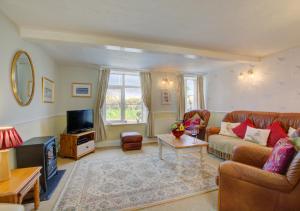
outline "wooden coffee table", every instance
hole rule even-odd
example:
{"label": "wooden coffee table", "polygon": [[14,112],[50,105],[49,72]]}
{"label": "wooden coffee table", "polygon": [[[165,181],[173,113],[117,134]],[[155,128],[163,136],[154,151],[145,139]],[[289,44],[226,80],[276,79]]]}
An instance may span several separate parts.
{"label": "wooden coffee table", "polygon": [[158,137],[159,151],[159,155],[160,159],[163,159],[163,146],[165,146],[175,151],[178,159],[178,155],[184,153],[188,153],[199,152],[200,154],[200,160],[202,165],[204,161],[203,152],[203,148],[207,149],[208,143],[197,138],[192,137],[184,134],[178,139],[177,139],[171,134],[163,134],[156,137]]}

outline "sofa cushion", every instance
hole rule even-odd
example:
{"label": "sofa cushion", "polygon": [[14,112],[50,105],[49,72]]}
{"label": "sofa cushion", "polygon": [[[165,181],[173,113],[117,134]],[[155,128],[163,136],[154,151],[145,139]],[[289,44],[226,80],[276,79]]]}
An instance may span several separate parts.
{"label": "sofa cushion", "polygon": [[221,135],[217,134],[218,135],[213,135],[209,136],[209,147],[219,151],[225,153],[232,155],[233,151],[233,148],[238,145],[253,145],[257,146],[258,145],[250,142],[248,142],[244,141],[238,137],[233,137]]}
{"label": "sofa cushion", "polygon": [[246,120],[236,127],[231,130],[239,137],[243,139],[245,137],[246,129],[247,131],[247,126],[252,127],[254,127],[254,125],[250,119],[248,119]]}
{"label": "sofa cushion", "polygon": [[201,124],[201,119],[198,113],[195,113],[192,117],[184,121],[184,127],[189,130],[189,129],[193,129],[195,125],[196,126]]}
{"label": "sofa cushion", "polygon": [[221,122],[221,126],[220,133],[218,134],[226,136],[238,137],[237,136],[232,130],[234,128],[238,126],[239,125],[241,124],[239,123],[235,123],[225,122]]}
{"label": "sofa cushion", "polygon": [[263,167],[264,170],[269,171],[274,173],[285,174],[288,167],[294,156],[295,152],[294,146],[293,145],[288,139],[284,138],[278,141],[274,147],[272,153],[267,161]]}
{"label": "sofa cushion", "polygon": [[288,137],[293,138],[300,137],[300,128],[294,129],[296,128],[290,127],[288,131]]}
{"label": "sofa cushion", "polygon": [[254,128],[247,126],[247,130],[245,135],[244,140],[247,141],[258,144],[265,146],[267,145],[268,138],[270,133],[270,129],[260,129]]}
{"label": "sofa cushion", "polygon": [[270,125],[268,126],[268,129],[272,130],[271,131],[268,139],[267,146],[270,147],[274,147],[277,142],[282,138],[286,138],[287,136],[286,132],[284,130],[281,126],[280,122],[276,121],[274,122]]}

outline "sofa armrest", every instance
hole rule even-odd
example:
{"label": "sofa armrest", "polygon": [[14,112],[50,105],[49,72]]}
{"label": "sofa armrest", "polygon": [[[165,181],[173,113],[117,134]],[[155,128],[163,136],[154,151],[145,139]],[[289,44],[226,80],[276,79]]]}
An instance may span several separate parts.
{"label": "sofa armrest", "polygon": [[220,130],[220,128],[218,127],[209,127],[211,128],[207,128],[206,131],[206,139],[208,142],[208,138],[210,135],[219,134]]}
{"label": "sofa armrest", "polygon": [[262,168],[265,163],[270,155],[273,149],[261,146],[245,145],[238,145],[234,147],[233,152],[232,160],[238,162],[253,166],[260,168]]}
{"label": "sofa armrest", "polygon": [[221,163],[219,167],[220,181],[220,186],[222,182],[227,182],[225,177],[223,181],[223,176],[227,176],[231,178],[244,181],[255,185],[264,187],[270,189],[276,190],[284,192],[288,192],[292,190],[293,186],[289,183],[286,177],[286,176],[274,173],[269,172],[255,167],[232,161],[226,161],[222,163]]}

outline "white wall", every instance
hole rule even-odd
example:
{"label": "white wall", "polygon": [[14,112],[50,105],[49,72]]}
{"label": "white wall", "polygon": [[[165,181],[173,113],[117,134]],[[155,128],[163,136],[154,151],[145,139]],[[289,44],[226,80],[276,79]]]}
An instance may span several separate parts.
{"label": "white wall", "polygon": [[[58,106],[57,110],[59,114],[65,114],[67,110],[76,110],[80,109],[93,108],[95,101],[95,96],[98,79],[98,69],[96,68],[79,66],[79,65],[75,66],[69,65],[71,66],[61,65],[58,72],[58,87],[59,93],[57,94],[58,100]],[[92,97],[88,98],[76,97],[72,97],[72,83],[92,83]]]}
{"label": "white wall", "polygon": [[[58,73],[59,90],[58,97],[58,112],[61,116],[58,120],[59,127],[58,132],[63,132],[66,126],[65,115],[67,110],[89,108],[93,108],[95,101],[95,94],[97,85],[98,69],[95,67],[64,65],[60,65]],[[159,72],[152,72],[152,105],[154,113],[154,128],[156,134],[166,132],[169,130],[169,126],[176,120],[176,77],[174,74]],[[145,134],[145,124],[133,125],[122,125],[106,126],[107,131],[108,141],[119,139],[120,132],[133,130]],[[73,82],[79,82],[92,83],[93,86],[91,98],[76,98],[71,96],[71,86]],[[161,89],[166,88],[162,86],[161,81],[162,77],[167,77],[175,82],[170,88],[172,101],[171,105],[161,105]]]}
{"label": "white wall", "polygon": [[[37,46],[23,40],[19,38],[17,29],[4,15],[0,13],[0,19],[1,37],[0,42],[1,50],[0,63],[1,65],[0,70],[1,78],[0,89],[1,93],[0,98],[0,125],[11,125],[26,121],[33,120],[39,118],[50,116],[55,114],[55,104],[42,104],[41,83],[42,85],[41,77],[46,76],[51,79],[56,80],[55,73],[56,66],[52,59],[48,56]],[[31,57],[35,68],[35,73],[36,89],[31,105],[24,107],[19,106],[13,95],[10,82],[10,72],[11,64],[14,54],[21,49],[26,50]]]}
{"label": "white wall", "polygon": [[[45,76],[55,81],[56,81],[56,66],[53,60],[47,55],[36,45],[21,39],[18,34],[17,28],[7,17],[0,13],[0,27],[1,31],[0,48],[0,76],[1,80],[0,85],[0,126],[15,126],[24,141],[34,136],[51,135],[56,135],[55,125],[52,116],[56,114],[55,106],[56,108],[56,103],[52,104],[46,104],[42,103],[42,76]],[[31,57],[35,71],[35,80],[36,86],[33,99],[30,105],[25,107],[20,106],[15,99],[11,88],[10,79],[10,73],[11,63],[15,53],[20,49],[27,51]],[[13,169],[16,165],[15,160],[14,150],[10,150],[11,162],[11,166]]]}
{"label": "white wall", "polygon": [[252,79],[246,74],[244,79],[239,79],[240,72],[246,72],[252,67],[248,64],[237,64],[235,68],[212,72],[206,75],[207,103],[208,110],[215,111],[250,110],[263,111],[292,112],[300,112],[300,88],[299,84],[300,78],[300,48],[294,48],[283,52],[275,54],[265,58],[253,68],[254,72],[254,78]]}

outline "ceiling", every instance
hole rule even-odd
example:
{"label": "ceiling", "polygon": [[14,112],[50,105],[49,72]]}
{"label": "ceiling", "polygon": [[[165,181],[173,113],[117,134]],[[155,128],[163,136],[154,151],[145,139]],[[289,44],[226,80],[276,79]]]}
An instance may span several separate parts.
{"label": "ceiling", "polygon": [[[25,0],[0,0],[0,9],[14,22],[21,27],[45,30],[64,31],[80,34],[85,33],[102,36],[110,36],[143,42],[160,43],[176,46],[216,51],[259,58],[277,52],[300,45],[300,0],[253,0],[249,1],[233,0],[222,1],[218,0],[129,0],[124,1],[114,0]],[[175,53],[167,54],[163,53],[147,52],[140,55],[122,52],[112,52],[93,46],[54,42],[41,42],[43,47],[61,62],[75,61],[83,63],[102,63],[115,66],[120,65],[134,66],[144,68],[157,66],[180,65],[187,71],[198,69],[198,71],[205,69],[219,68],[232,62],[207,59],[202,57],[196,61],[180,57]]]}
{"label": "ceiling", "polygon": [[237,61],[228,61],[199,57],[196,59],[189,59],[180,54],[172,54],[152,52],[136,53],[130,53],[122,51],[118,51],[108,50],[103,47],[98,47],[86,45],[70,43],[42,41],[33,41],[38,44],[53,58],[59,63],[63,65],[75,64],[92,65],[108,65],[114,68],[136,69],[141,70],[168,71],[172,71],[190,73],[205,73],[211,70],[215,70],[223,68],[230,68],[237,65]]}

